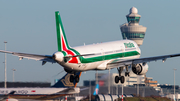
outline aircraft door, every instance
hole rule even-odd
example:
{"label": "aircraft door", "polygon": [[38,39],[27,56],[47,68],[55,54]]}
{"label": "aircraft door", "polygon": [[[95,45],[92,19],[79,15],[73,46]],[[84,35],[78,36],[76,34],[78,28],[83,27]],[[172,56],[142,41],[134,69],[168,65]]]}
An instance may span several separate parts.
{"label": "aircraft door", "polygon": [[122,55],[122,59],[125,55],[125,49],[122,45],[121,47]]}

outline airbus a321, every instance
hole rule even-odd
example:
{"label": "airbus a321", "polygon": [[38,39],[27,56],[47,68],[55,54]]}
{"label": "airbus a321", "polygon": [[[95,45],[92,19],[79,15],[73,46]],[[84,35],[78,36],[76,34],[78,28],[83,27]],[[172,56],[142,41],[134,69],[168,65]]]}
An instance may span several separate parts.
{"label": "airbus a321", "polygon": [[66,72],[74,74],[70,76],[70,81],[73,82],[74,80],[79,83],[79,76],[75,75],[77,73],[75,72],[80,72],[92,70],[105,70],[114,68],[118,68],[117,69],[120,75],[115,77],[115,82],[118,83],[119,81],[124,84],[125,78],[121,73],[124,69],[126,69],[125,76],[129,76],[128,66],[129,67],[130,67],[134,73],[138,75],[142,75],[146,73],[148,70],[148,66],[147,62],[155,61],[158,60],[162,60],[163,62],[168,58],[180,56],[180,54],[175,54],[159,56],[152,57],[140,58],[141,52],[140,48],[138,46],[135,41],[129,40],[122,40],[107,42],[96,44],[87,45],[75,47],[70,47],[68,44],[62,22],[58,11],[56,11],[55,14],[56,21],[57,39],[58,51],[54,53],[52,54],[54,55],[42,55],[23,53],[15,52],[0,50],[0,52],[9,53],[19,57],[20,60],[24,58],[32,59],[42,61],[42,65],[43,65],[47,62],[56,63],[60,64],[64,69]]}

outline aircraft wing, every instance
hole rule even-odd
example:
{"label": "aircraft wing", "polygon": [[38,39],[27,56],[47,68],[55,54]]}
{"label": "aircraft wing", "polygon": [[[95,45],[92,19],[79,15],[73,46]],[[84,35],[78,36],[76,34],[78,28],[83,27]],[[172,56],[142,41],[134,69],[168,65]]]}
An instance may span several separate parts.
{"label": "aircraft wing", "polygon": [[43,61],[42,65],[43,63],[43,65],[47,62],[56,63],[56,61],[51,57],[53,56],[47,55],[39,55],[35,54],[21,53],[8,51],[0,50],[0,52],[12,54],[19,57],[19,61],[20,60],[24,58],[26,58],[36,60]]}
{"label": "aircraft wing", "polygon": [[160,56],[148,57],[143,58],[131,59],[128,60],[116,59],[107,64],[107,68],[109,69],[110,68],[120,67],[128,65],[141,63],[145,63],[153,61],[162,60],[164,62],[165,62],[167,58],[177,57],[180,56],[180,54],[173,54],[169,55],[164,55]]}

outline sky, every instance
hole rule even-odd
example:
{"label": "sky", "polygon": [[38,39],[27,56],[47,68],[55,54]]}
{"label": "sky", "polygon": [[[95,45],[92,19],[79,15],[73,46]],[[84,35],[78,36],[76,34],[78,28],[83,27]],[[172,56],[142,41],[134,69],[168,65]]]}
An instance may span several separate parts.
{"label": "sky", "polygon": [[[145,38],[142,46],[141,47],[141,57],[146,57],[180,53],[180,36],[179,32],[180,24],[180,14],[178,10],[180,9],[180,1],[176,0],[172,1],[156,0],[147,1],[137,0],[116,0],[112,1],[106,0],[69,0],[25,0],[0,0],[0,50],[4,50],[5,45],[3,41],[7,41],[7,50],[9,51],[47,55],[51,55],[57,51],[55,16],[55,11],[59,11],[61,16],[67,39],[71,47],[78,46],[86,44],[90,44],[111,41],[118,40],[122,40],[122,38],[119,26],[127,22],[126,17],[131,7],[136,7],[141,16],[140,25],[147,27]],[[57,64],[46,63],[43,67],[39,61],[24,59],[20,61],[18,57],[7,54],[7,81],[13,81],[13,75],[12,68],[16,69],[15,74],[15,81],[34,82],[32,81],[50,82],[54,82],[54,80],[62,77],[66,73],[64,72],[60,73],[64,68]],[[173,69],[176,68],[176,85],[180,85],[180,80],[177,79],[180,75],[180,56],[175,58],[167,59],[165,63],[161,61],[153,62],[148,63],[149,69],[147,73],[147,77],[153,77],[153,80],[157,80],[161,84],[174,84],[174,73]],[[88,71],[82,73],[80,80],[79,85],[83,85],[83,80],[94,80],[96,71]],[[0,81],[4,81],[4,54],[0,52]],[[112,69],[110,73],[117,73],[117,69]],[[100,71],[99,73],[108,73],[108,69],[104,71]]]}

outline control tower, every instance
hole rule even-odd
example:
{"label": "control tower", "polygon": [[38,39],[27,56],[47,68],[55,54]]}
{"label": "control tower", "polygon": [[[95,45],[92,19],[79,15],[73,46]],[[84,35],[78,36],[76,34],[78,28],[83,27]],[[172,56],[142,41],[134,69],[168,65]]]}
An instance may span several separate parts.
{"label": "control tower", "polygon": [[127,39],[135,41],[138,45],[139,46],[143,44],[143,40],[145,36],[145,33],[147,28],[141,25],[139,25],[139,20],[140,22],[141,15],[138,14],[138,12],[137,8],[133,7],[130,9],[128,16],[127,14],[126,16],[128,23],[126,23],[120,26],[121,31],[123,39]]}

